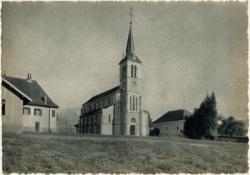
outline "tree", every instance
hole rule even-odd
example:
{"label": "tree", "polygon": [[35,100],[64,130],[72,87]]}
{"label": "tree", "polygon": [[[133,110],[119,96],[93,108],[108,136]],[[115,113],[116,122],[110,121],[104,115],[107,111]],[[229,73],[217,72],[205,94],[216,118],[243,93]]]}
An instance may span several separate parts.
{"label": "tree", "polygon": [[216,100],[215,95],[212,91],[211,96],[207,95],[200,105],[199,109],[194,109],[194,111],[193,115],[186,119],[185,123],[184,124],[184,132],[187,137],[192,138],[200,139],[203,138],[212,138],[216,135],[217,127],[217,117]]}
{"label": "tree", "polygon": [[227,119],[223,119],[221,124],[220,124],[218,128],[218,133],[221,135],[228,136],[232,137],[230,136],[244,136],[246,133],[245,125],[243,121],[237,120],[232,116],[228,117]]}

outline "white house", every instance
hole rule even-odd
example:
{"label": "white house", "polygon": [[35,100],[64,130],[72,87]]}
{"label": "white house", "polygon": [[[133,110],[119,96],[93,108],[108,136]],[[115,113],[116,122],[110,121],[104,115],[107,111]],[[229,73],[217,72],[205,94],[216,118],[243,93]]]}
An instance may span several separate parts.
{"label": "white house", "polygon": [[57,126],[56,124],[58,112],[58,105],[54,103],[38,83],[37,81],[31,79],[31,74],[28,74],[27,78],[25,79],[7,76],[5,75],[2,76],[2,124],[3,132],[9,132],[7,131],[16,132],[57,132]]}
{"label": "white house", "polygon": [[183,132],[185,119],[191,115],[193,114],[184,109],[178,109],[180,110],[168,111],[168,112],[164,114],[152,123],[152,127],[154,128],[158,128],[160,131],[160,135],[163,136],[183,136]]}

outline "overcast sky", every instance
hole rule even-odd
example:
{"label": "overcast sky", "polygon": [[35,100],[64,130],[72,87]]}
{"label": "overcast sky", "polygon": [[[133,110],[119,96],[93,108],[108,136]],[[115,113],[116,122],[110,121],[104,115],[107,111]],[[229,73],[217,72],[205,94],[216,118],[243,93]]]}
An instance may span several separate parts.
{"label": "overcast sky", "polygon": [[194,108],[198,106],[208,92],[214,91],[217,99],[218,112],[226,117],[232,115],[240,119],[247,119],[247,3],[232,2],[194,3],[189,2],[133,3],[106,3],[83,2],[79,3],[67,2],[51,2],[47,3],[29,2],[3,2],[2,11],[2,69],[6,71],[7,75],[26,78],[27,73],[32,73],[32,78],[38,81],[48,94],[61,108],[78,107],[92,96],[102,92],[119,84],[119,68],[118,64],[125,52],[129,26],[129,9],[132,4],[135,15],[133,29],[136,54],[143,62],[143,68],[142,72],[143,84],[142,91],[144,108],[150,112],[153,119],[157,118],[161,115],[170,110],[185,108],[192,112]]}

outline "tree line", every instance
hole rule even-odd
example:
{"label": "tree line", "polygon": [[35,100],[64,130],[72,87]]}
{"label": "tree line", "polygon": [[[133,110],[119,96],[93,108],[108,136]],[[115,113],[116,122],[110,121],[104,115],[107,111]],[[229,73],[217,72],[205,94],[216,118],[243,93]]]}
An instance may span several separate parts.
{"label": "tree line", "polygon": [[217,135],[228,136],[232,137],[233,136],[245,136],[246,132],[247,132],[245,124],[243,121],[237,120],[233,117],[231,116],[227,118],[222,117],[217,114],[216,102],[216,98],[214,92],[213,92],[209,95],[208,93],[207,95],[201,103],[199,107],[200,108],[195,108],[193,114],[189,117],[186,118],[184,125],[184,133],[188,138],[197,139],[214,139]]}

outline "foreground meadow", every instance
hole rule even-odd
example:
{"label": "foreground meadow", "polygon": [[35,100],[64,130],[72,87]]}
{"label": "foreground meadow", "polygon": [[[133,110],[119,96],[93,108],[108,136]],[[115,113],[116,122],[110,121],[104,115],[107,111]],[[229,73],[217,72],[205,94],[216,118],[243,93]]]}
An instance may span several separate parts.
{"label": "foreground meadow", "polygon": [[2,136],[3,148],[3,172],[8,173],[14,172],[21,173],[89,173],[180,173],[243,173],[248,171],[247,156],[248,145],[244,143],[192,140],[181,138],[173,138],[167,137],[163,138],[149,137],[119,137],[97,136],[69,136],[42,134],[5,134]]}

